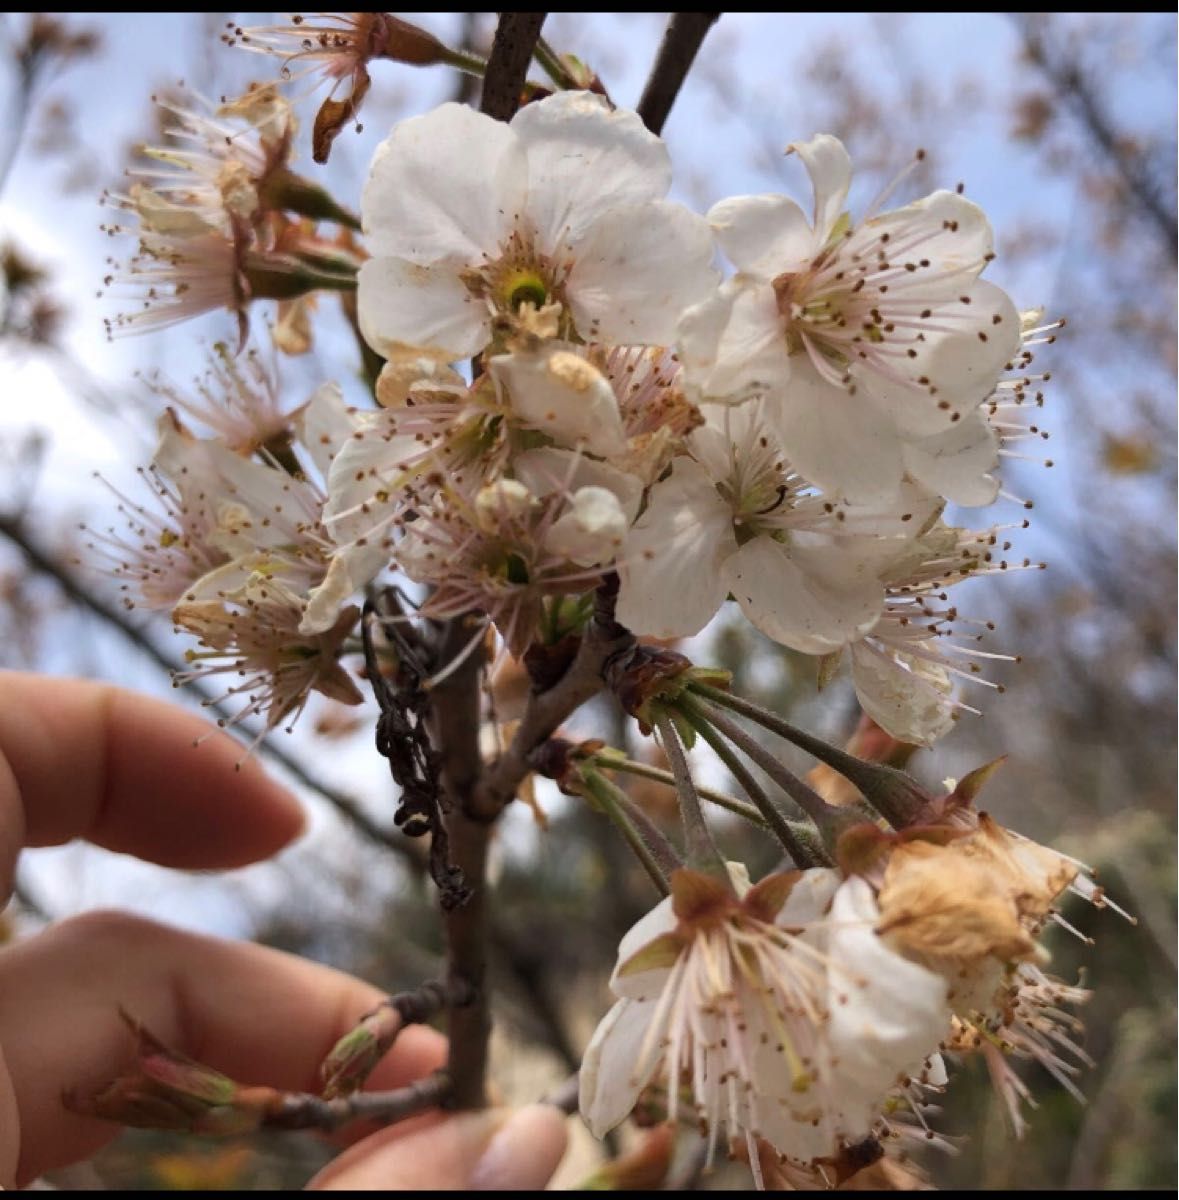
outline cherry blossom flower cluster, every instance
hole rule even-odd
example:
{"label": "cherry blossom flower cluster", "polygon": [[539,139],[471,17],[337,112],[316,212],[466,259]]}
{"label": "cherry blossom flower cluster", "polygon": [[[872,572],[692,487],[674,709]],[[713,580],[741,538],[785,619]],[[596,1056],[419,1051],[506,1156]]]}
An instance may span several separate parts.
{"label": "cherry blossom flower cluster", "polygon": [[[610,986],[617,1000],[594,1034],[580,1075],[581,1112],[599,1136],[640,1107],[698,1122],[711,1142],[746,1155],[759,1185],[835,1186],[852,1148],[930,1137],[925,1114],[958,1057],[982,1055],[1018,1129],[1027,1092],[1009,1059],[1035,1060],[1069,1088],[1083,1055],[1071,1009],[1088,994],[1047,974],[1040,936],[1068,889],[1105,903],[1080,864],[1002,827],[971,806],[976,782],[898,810],[893,775],[845,756],[831,762],[866,798],[838,808],[771,763],[768,770],[814,824],[801,834],[746,773],[733,772],[795,863],[756,882],[712,853],[679,740],[729,738],[764,768],[766,760],[701,704],[718,697],[679,655],[650,646],[699,634],[727,605],[774,642],[815,659],[821,684],[847,659],[859,704],[886,742],[932,745],[970,705],[957,689],[1005,654],[980,647],[993,624],[963,616],[949,589],[972,577],[1035,565],[1010,555],[1017,520],[980,528],[955,525],[947,505],[983,510],[1002,498],[999,459],[1042,431],[1027,417],[1043,400],[1032,356],[1055,329],[982,276],[995,254],[986,214],[956,190],[886,208],[907,171],[858,217],[848,212],[851,160],[839,140],[825,133],[789,146],[810,178],[810,213],[781,194],[726,198],[702,216],[672,199],[669,150],[638,116],[587,90],[556,91],[500,122],[455,102],[399,123],[375,153],[355,217],[291,168],[294,116],[272,85],[217,106],[166,102],[173,139],[111,204],[138,222],[139,251],[110,277],[137,305],[113,324],[138,329],[224,308],[238,321],[238,348],[219,345],[195,391],[153,380],[166,405],[144,502],[120,497],[129,529],[95,536],[128,604],[166,612],[195,641],[184,678],[224,675],[242,716],[260,716],[263,733],[298,716],[313,691],[354,704],[362,695],[344,659],[360,651],[360,600],[392,577],[413,586],[421,617],[470,625],[466,648],[420,683],[423,695],[485,644],[516,660],[587,636],[603,592],[632,649],[600,674],[669,754],[691,854],[665,869],[639,845],[666,897],[623,938]],[[318,292],[338,292],[368,356],[371,403],[350,408],[335,381],[289,407],[268,352],[245,349],[254,302],[279,300],[276,349],[299,354],[311,346],[310,306]],[[353,93],[324,119],[325,146],[370,86],[364,63],[403,32],[383,21],[328,26],[294,43],[281,27],[232,34],[249,49],[277,46]],[[562,788],[615,804],[590,754],[572,773],[563,750]],[[353,62],[349,29],[368,49]]]}
{"label": "cherry blossom flower cluster", "polygon": [[660,1107],[673,1122],[685,1106],[709,1134],[711,1155],[722,1130],[743,1145],[759,1187],[769,1172],[793,1178],[793,1187],[835,1187],[842,1154],[868,1141],[895,1156],[913,1136],[935,1141],[924,1114],[948,1083],[948,1063],[976,1053],[983,1056],[1018,1134],[1029,1090],[1010,1063],[1013,1057],[1037,1063],[1076,1095],[1074,1077],[1088,1058],[1075,1039],[1080,1025],[1069,1009],[1087,1000],[1088,992],[1047,975],[1039,934],[1057,914],[1053,903],[1069,887],[1105,904],[1079,863],[1007,830],[951,794],[941,822],[889,836],[870,825],[849,831],[845,866],[769,874],[753,887],[742,864],[728,864],[729,879],[682,868],[671,876],[671,894],[623,937],[610,987],[618,999],[596,1030],[582,1065],[580,1106],[591,1131],[602,1137],[642,1102]]}
{"label": "cherry blossom flower cluster", "polygon": [[[967,703],[956,695],[957,678],[977,679],[986,623],[962,619],[947,589],[968,577],[1030,564],[1009,560],[1005,526],[971,531],[946,522],[945,504],[986,506],[1000,494],[996,470],[1004,442],[1026,431],[1019,410],[1036,402],[1030,347],[1046,332],[982,274],[993,255],[991,228],[979,207],[950,191],[853,221],[845,209],[852,171],[844,146],[827,134],[791,146],[809,172],[815,199],[810,217],[785,196],[734,197],[701,216],[666,198],[672,179],[668,149],[635,116],[588,92],[563,92],[526,106],[506,125],[455,103],[400,123],[377,151],[360,202],[365,241],[355,285],[358,328],[385,364],[375,384],[376,410],[364,412],[321,473],[322,506],[306,514],[331,589],[308,577],[298,636],[318,638],[337,625],[352,593],[389,568],[430,589],[427,614],[483,613],[514,656],[611,571],[621,576],[618,619],[636,634],[671,639],[699,633],[730,599],[771,640],[818,658],[825,679],[847,653],[860,703],[893,736],[924,745],[939,738]],[[161,164],[114,202],[138,215],[141,250],[121,277],[144,303],[124,320],[152,324],[223,306],[244,320],[249,301],[272,296],[294,305],[313,286],[339,287],[348,262],[287,210],[316,208],[287,163],[293,118],[273,89],[259,88],[208,117],[170,106],[189,147],[150,152]],[[191,533],[175,545],[192,546],[194,574],[210,553]],[[231,388],[248,423],[252,403]],[[737,269],[722,281],[721,256]]]}

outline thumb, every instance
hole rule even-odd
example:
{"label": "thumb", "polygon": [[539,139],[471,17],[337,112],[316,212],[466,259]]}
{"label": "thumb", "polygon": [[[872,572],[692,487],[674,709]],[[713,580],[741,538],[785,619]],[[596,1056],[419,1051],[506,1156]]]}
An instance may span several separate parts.
{"label": "thumb", "polygon": [[517,1111],[495,1109],[457,1115],[398,1136],[397,1128],[373,1135],[343,1153],[315,1177],[310,1186],[317,1189],[398,1190],[536,1190],[544,1187],[560,1162],[566,1146],[565,1116],[554,1107],[536,1104]]}

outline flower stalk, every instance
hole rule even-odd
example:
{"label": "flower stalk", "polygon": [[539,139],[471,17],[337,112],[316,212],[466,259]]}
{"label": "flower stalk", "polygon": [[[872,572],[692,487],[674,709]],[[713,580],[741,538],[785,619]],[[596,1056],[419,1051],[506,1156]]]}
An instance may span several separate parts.
{"label": "flower stalk", "polygon": [[701,872],[715,877],[731,887],[727,870],[703,815],[699,798],[676,723],[668,712],[664,711],[655,716],[655,725],[675,778],[689,866]]}
{"label": "flower stalk", "polygon": [[592,767],[584,766],[578,772],[587,793],[598,805],[619,831],[662,896],[669,895],[668,876],[682,865],[670,844],[621,789]]}
{"label": "flower stalk", "polygon": [[692,726],[714,751],[753,802],[764,822],[776,836],[797,867],[832,866],[832,860],[823,852],[817,857],[815,840],[803,841],[798,831],[799,823],[790,821],[712,725],[702,708],[686,696],[681,707]]}
{"label": "flower stalk", "polygon": [[714,708],[698,715],[704,716],[716,732],[725,737],[763,770],[769,778],[791,797],[814,823],[828,848],[833,851],[842,832],[851,825],[862,823],[863,815],[850,808],[837,808],[827,804],[819,795],[741,727]]}
{"label": "flower stalk", "polygon": [[906,772],[880,764],[866,762],[798,728],[771,712],[747,700],[705,683],[692,682],[690,690],[715,705],[730,709],[752,720],[767,730],[784,738],[826,764],[853,783],[873,808],[883,816],[893,828],[902,829],[917,820],[933,799]]}

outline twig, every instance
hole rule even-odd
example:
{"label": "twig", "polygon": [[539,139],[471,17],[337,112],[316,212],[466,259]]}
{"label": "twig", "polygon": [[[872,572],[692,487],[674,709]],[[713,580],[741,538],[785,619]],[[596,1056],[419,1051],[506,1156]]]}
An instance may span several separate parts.
{"label": "twig", "polygon": [[314,1129],[329,1131],[358,1120],[368,1120],[391,1124],[448,1103],[452,1090],[452,1081],[445,1071],[440,1071],[395,1091],[362,1093],[328,1100],[311,1094],[287,1093],[261,1123],[264,1128],[291,1130]]}
{"label": "twig", "polygon": [[547,13],[539,12],[505,12],[500,15],[487,65],[480,111],[498,120],[508,121],[516,112],[530,62]]}
{"label": "twig", "polygon": [[532,694],[514,737],[504,754],[487,770],[474,798],[474,811],[484,819],[492,819],[515,795],[521,783],[530,772],[529,755],[582,705],[598,693],[603,687],[602,671],[609,658],[634,641],[633,635],[613,621],[613,603],[617,588],[617,578],[612,578],[598,593],[595,615],[588,626],[573,662],[558,682],[546,691]]}
{"label": "twig", "polygon": [[646,127],[656,135],[661,132],[685,78],[708,31],[721,15],[720,13],[683,12],[672,14],[651,73],[636,110]]}

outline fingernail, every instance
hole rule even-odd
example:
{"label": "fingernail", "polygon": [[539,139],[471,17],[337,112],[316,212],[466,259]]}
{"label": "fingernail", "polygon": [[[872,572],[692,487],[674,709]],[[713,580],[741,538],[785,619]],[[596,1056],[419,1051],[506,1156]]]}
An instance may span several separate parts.
{"label": "fingernail", "polygon": [[566,1118],[560,1111],[549,1105],[535,1104],[519,1110],[494,1136],[472,1172],[470,1185],[473,1190],[519,1190],[544,1188],[556,1169],[564,1153],[566,1141]]}

